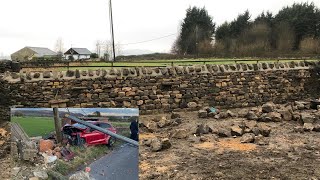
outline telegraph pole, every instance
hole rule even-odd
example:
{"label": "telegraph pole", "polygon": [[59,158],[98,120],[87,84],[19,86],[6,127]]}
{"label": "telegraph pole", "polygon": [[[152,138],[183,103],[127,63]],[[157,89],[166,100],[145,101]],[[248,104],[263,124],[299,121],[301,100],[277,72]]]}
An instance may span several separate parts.
{"label": "telegraph pole", "polygon": [[116,58],[115,53],[115,49],[114,36],[113,21],[112,8],[112,4],[111,0],[109,0],[109,9],[110,25],[112,42],[113,54],[113,60],[114,62]]}
{"label": "telegraph pole", "polygon": [[59,117],[59,115],[58,108],[53,108],[54,119],[55,127],[57,142],[60,143],[62,142],[62,136],[61,129],[62,125],[61,120]]}

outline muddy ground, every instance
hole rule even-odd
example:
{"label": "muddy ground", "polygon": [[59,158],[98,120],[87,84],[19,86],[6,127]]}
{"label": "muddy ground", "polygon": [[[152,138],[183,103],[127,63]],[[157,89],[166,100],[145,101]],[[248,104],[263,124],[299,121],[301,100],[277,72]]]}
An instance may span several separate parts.
{"label": "muddy ground", "polygon": [[[145,128],[141,128],[140,141],[141,145],[145,139],[151,139],[155,137],[162,138],[169,138],[172,145],[169,149],[157,152],[152,152],[150,147],[143,145],[140,146],[140,179],[194,179],[198,180],[217,179],[320,179],[320,132],[307,132],[299,133],[294,131],[295,126],[296,127],[301,125],[294,121],[282,122],[269,122],[267,123],[272,129],[269,137],[264,138],[270,143],[267,145],[259,145],[252,143],[240,143],[240,137],[219,138],[216,134],[211,133],[203,135],[205,140],[200,142],[200,137],[192,135],[197,124],[206,123],[212,128],[219,127],[227,127],[234,123],[244,120],[243,118],[230,118],[222,120],[218,120],[211,118],[199,119],[197,112],[180,112],[182,123],[178,125],[159,128],[153,133],[148,132]],[[172,133],[179,128],[187,129],[191,131],[186,139],[180,139],[172,138]],[[144,115],[140,117],[140,121],[147,121],[153,119],[154,115]],[[159,116],[166,116],[170,118],[168,114],[162,114]]]}

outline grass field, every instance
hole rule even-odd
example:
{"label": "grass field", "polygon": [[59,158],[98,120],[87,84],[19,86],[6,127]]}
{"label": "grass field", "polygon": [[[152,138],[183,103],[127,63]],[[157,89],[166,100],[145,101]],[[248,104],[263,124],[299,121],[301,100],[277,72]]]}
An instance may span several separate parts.
{"label": "grass field", "polygon": [[[24,117],[19,117],[13,116],[11,120],[12,122],[16,122],[20,124],[23,129],[25,130],[29,137],[42,136],[44,136],[55,130],[53,118],[47,117],[32,117],[28,116]],[[128,131],[129,131],[130,122],[114,122],[110,121],[112,125],[116,128],[128,128]],[[124,133],[124,135],[128,135],[126,134],[129,133],[125,131],[121,131],[120,134]]]}
{"label": "grass field", "polygon": [[12,122],[16,122],[20,124],[21,126],[26,132],[30,137],[41,136],[42,136],[46,135],[55,130],[53,118],[47,117],[29,117],[31,116],[23,117],[19,117],[13,116],[11,119]]}
{"label": "grass field", "polygon": [[[121,61],[123,62],[117,62],[113,63],[114,69],[120,66],[131,67],[159,67],[172,66],[172,64],[176,66],[178,65],[181,66],[199,65],[208,64],[225,64],[244,63],[257,63],[257,61],[262,62],[275,62],[279,60],[275,59],[254,59],[250,58],[246,59],[214,59],[210,58],[208,59],[201,58],[197,59],[181,59],[159,60],[136,60],[129,62]],[[81,70],[87,70],[106,69],[110,69],[112,65],[112,63],[110,62],[72,62],[71,61],[70,66],[90,66],[88,67],[70,67],[69,69],[72,70],[78,69]],[[58,67],[56,68],[36,68],[29,69],[27,68],[22,70],[54,70],[65,71],[69,68],[65,67]],[[279,61],[284,62],[289,62],[293,60],[291,59],[282,59]],[[308,61],[314,61],[316,60],[310,59],[305,59]],[[303,60],[301,59],[301,61],[305,61]]]}

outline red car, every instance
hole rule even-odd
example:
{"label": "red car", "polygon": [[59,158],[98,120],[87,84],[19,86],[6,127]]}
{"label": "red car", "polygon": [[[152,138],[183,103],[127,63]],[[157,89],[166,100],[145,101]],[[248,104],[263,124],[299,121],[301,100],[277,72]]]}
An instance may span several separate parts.
{"label": "red car", "polygon": [[[66,125],[62,128],[62,131],[64,135],[64,140],[66,140],[72,145],[88,145],[88,146],[92,145],[96,145],[105,144],[109,146],[113,145],[115,141],[115,138],[107,134],[105,134],[99,131],[86,126],[78,123],[74,123],[76,124],[68,125],[70,124]],[[116,129],[109,123],[108,122],[96,121],[86,121],[100,127],[116,133]]]}

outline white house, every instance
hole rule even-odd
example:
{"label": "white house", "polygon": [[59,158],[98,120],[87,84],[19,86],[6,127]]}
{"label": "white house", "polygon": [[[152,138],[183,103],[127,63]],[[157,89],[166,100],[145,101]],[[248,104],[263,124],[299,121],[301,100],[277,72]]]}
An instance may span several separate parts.
{"label": "white house", "polygon": [[66,59],[70,59],[70,56],[73,56],[73,59],[76,60],[90,59],[91,52],[86,48],[70,48],[69,50],[64,53],[64,54],[66,58]]}

